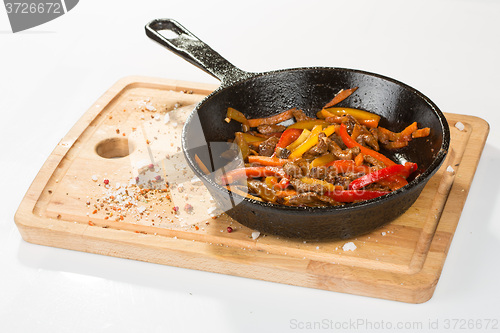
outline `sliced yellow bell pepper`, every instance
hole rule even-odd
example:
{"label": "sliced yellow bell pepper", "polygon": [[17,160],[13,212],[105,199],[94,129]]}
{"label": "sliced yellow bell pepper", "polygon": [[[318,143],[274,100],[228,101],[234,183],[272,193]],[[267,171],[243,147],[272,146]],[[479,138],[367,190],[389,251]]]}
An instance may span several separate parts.
{"label": "sliced yellow bell pepper", "polygon": [[380,119],[380,116],[370,112],[358,109],[353,108],[337,107],[330,108],[323,109],[318,112],[317,116],[323,118],[338,116],[342,116],[343,115],[348,114],[355,118],[361,124],[373,128],[377,127]]}
{"label": "sliced yellow bell pepper", "polygon": [[316,125],[312,130],[310,135],[304,142],[294,149],[290,155],[289,154],[289,159],[299,158],[306,152],[318,143],[318,137],[320,132],[325,133],[326,136],[331,136],[335,131],[337,125],[333,125],[329,126],[322,131],[321,131],[322,125]]}
{"label": "sliced yellow bell pepper", "polygon": [[236,121],[241,123],[242,125],[243,132],[247,132],[250,129],[249,122],[245,116],[244,114],[233,108],[229,107],[228,107],[226,115],[225,121],[229,123],[232,119]]}
{"label": "sliced yellow bell pepper", "polygon": [[269,188],[273,188],[277,183],[278,185],[278,178],[274,176],[267,176],[264,181],[265,183]]}
{"label": "sliced yellow bell pepper", "polygon": [[265,138],[260,137],[247,133],[242,133],[243,139],[248,143],[257,142],[261,142],[265,140]]}
{"label": "sliced yellow bell pepper", "polygon": [[307,120],[299,121],[287,127],[287,129],[289,128],[306,129],[310,130],[314,128],[314,127],[318,125],[322,125],[324,127],[328,126],[330,124],[324,120],[318,119],[314,120]]}
{"label": "sliced yellow bell pepper", "polygon": [[286,149],[291,151],[293,150],[301,144],[307,139],[311,132],[309,130],[305,129],[304,129],[299,137],[293,142],[286,147]]}
{"label": "sliced yellow bell pepper", "polygon": [[329,126],[322,131],[327,137],[331,136],[337,129],[338,125],[331,125]]}
{"label": "sliced yellow bell pepper", "polygon": [[344,188],[341,186],[337,186],[333,184],[319,179],[307,177],[303,177],[299,180],[307,184],[314,185],[320,185],[326,188],[329,192],[333,192],[337,190],[341,190]]}
{"label": "sliced yellow bell pepper", "polygon": [[315,159],[309,164],[309,168],[312,169],[312,168],[322,166],[336,159],[332,154],[326,154]]}
{"label": "sliced yellow bell pepper", "polygon": [[248,156],[250,152],[250,149],[247,142],[245,140],[243,136],[243,133],[239,132],[236,132],[235,135],[234,143],[237,145],[240,150],[242,157],[243,160],[245,160]]}

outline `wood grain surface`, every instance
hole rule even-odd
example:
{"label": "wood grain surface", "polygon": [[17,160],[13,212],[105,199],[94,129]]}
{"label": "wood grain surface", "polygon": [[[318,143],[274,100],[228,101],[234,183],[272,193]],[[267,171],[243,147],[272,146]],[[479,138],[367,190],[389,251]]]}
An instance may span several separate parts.
{"label": "wood grain surface", "polygon": [[[184,162],[180,148],[180,135],[184,119],[198,102],[215,89],[213,85],[144,77],[128,77],[119,81],[88,110],[56,147],[29,188],[15,216],[15,221],[24,240],[32,243],[75,250],[294,285],[420,304],[431,298],[439,278],[489,131],[489,125],[481,118],[445,113],[451,129],[451,149],[443,166],[429,182],[413,206],[402,216],[372,233],[350,240],[316,242],[285,239],[263,234],[255,239],[255,233],[217,210],[208,192],[194,176]],[[142,193],[134,184],[137,177],[152,181],[160,187],[168,181],[168,188]],[[355,251],[343,251],[345,242],[353,242],[356,246]],[[458,121],[465,125],[462,131],[454,126]]]}

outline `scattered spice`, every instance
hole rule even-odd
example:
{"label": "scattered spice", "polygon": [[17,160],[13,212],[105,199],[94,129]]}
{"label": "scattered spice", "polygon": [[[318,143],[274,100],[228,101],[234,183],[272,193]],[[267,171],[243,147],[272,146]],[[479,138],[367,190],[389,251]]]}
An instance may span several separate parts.
{"label": "scattered spice", "polygon": [[227,228],[227,232],[229,233],[233,232],[233,228],[229,226]]}
{"label": "scattered spice", "polygon": [[191,204],[187,203],[184,208],[185,211],[189,213],[192,212],[193,208],[193,206]]}

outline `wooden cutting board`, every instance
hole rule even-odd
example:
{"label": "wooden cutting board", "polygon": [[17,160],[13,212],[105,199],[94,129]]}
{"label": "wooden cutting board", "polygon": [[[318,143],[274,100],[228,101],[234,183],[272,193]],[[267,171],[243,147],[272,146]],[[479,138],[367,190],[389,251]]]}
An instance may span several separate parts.
{"label": "wooden cutting board", "polygon": [[[446,114],[451,130],[451,149],[442,167],[429,182],[416,202],[403,216],[372,233],[346,241],[305,242],[256,233],[217,211],[207,191],[185,164],[180,149],[180,134],[185,117],[201,99],[215,89],[214,85],[141,77],[129,77],[119,81],[94,104],[59,143],[42,168],[27,192],[15,216],[16,223],[24,240],[32,243],[188,268],[288,284],[414,303],[425,302],[431,298],[439,278],[489,131],[489,125],[480,118],[454,114]],[[144,192],[134,185],[136,177],[150,185],[164,185],[167,180],[170,188]],[[353,242],[357,249],[349,250],[344,244]],[[466,127],[461,131],[454,125],[459,121]]]}

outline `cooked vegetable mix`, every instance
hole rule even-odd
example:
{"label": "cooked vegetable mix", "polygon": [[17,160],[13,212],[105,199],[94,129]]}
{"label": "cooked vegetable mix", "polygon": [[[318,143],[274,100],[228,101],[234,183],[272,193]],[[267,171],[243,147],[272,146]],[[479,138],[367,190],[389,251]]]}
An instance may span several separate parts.
{"label": "cooked vegetable mix", "polygon": [[[245,163],[244,167],[228,171],[219,178],[220,183],[232,190],[237,188],[237,184],[247,186],[249,197],[273,203],[297,206],[332,206],[371,199],[387,194],[408,184],[408,179],[416,173],[418,166],[414,163],[397,164],[380,152],[380,148],[397,149],[407,146],[411,140],[428,136],[430,132],[429,128],[418,129],[417,123],[412,123],[398,134],[378,125],[381,116],[362,110],[334,106],[355,92],[356,88],[342,90],[316,114],[317,118],[308,117],[303,111],[294,108],[266,118],[248,119],[240,112],[231,107],[227,109],[226,122],[233,120],[242,124],[242,130],[236,133],[233,141],[237,146]],[[294,123],[288,126],[281,124],[291,119],[295,119]],[[245,192],[236,190],[240,194]]]}

